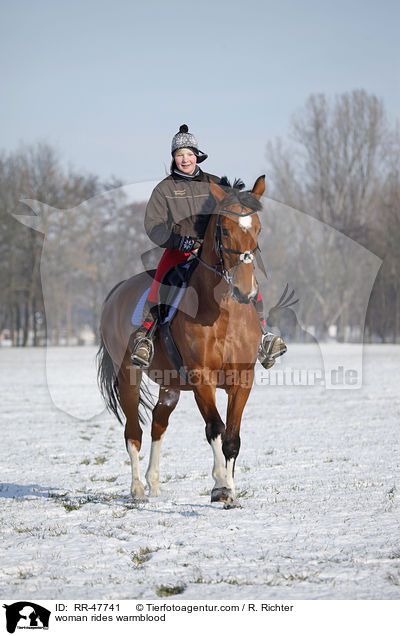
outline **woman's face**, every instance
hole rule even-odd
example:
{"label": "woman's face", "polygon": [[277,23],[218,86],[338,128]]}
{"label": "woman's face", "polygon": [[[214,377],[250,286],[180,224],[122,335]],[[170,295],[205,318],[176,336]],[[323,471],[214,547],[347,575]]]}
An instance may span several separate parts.
{"label": "woman's face", "polygon": [[178,169],[182,172],[188,174],[193,174],[196,167],[197,157],[193,151],[187,148],[183,148],[177,150],[174,155],[175,162]]}

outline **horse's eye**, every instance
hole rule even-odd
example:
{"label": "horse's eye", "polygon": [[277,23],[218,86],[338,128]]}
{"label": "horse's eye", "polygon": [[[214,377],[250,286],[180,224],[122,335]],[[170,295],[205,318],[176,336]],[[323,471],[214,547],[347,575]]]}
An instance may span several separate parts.
{"label": "horse's eye", "polygon": [[229,236],[229,233],[227,229],[226,228],[222,228],[222,235],[225,236]]}

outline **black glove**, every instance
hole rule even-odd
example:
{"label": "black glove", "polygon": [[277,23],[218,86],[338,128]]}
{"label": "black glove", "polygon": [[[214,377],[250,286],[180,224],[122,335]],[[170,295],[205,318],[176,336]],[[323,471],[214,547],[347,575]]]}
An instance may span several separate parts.
{"label": "black glove", "polygon": [[180,240],[178,249],[183,252],[190,252],[193,248],[195,244],[196,241],[197,240],[189,236],[182,236]]}

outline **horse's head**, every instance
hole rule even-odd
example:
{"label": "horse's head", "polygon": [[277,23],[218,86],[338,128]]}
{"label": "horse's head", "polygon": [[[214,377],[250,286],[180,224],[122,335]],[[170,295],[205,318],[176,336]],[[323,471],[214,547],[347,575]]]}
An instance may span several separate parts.
{"label": "horse's head", "polygon": [[211,191],[217,202],[214,218],[214,249],[225,279],[230,284],[230,292],[233,299],[241,303],[248,303],[258,295],[258,286],[255,274],[254,263],[255,255],[258,248],[258,237],[261,227],[257,211],[261,209],[260,199],[265,189],[265,177],[261,176],[257,179],[251,192],[241,192],[242,182],[236,181],[233,187],[223,188],[211,182]]}

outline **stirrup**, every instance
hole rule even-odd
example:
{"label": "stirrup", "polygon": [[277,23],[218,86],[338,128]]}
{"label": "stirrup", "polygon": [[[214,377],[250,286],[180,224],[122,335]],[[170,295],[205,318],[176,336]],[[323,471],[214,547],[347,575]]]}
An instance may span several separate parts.
{"label": "stirrup", "polygon": [[265,332],[262,336],[258,354],[258,359],[264,368],[268,370],[274,365],[277,358],[287,352],[287,347],[284,341],[280,336],[274,335],[269,332]]}
{"label": "stirrup", "polygon": [[154,332],[153,327],[149,331],[139,330],[133,345],[130,357],[133,365],[142,368],[147,368],[151,365],[154,355],[154,346],[152,336]]}

